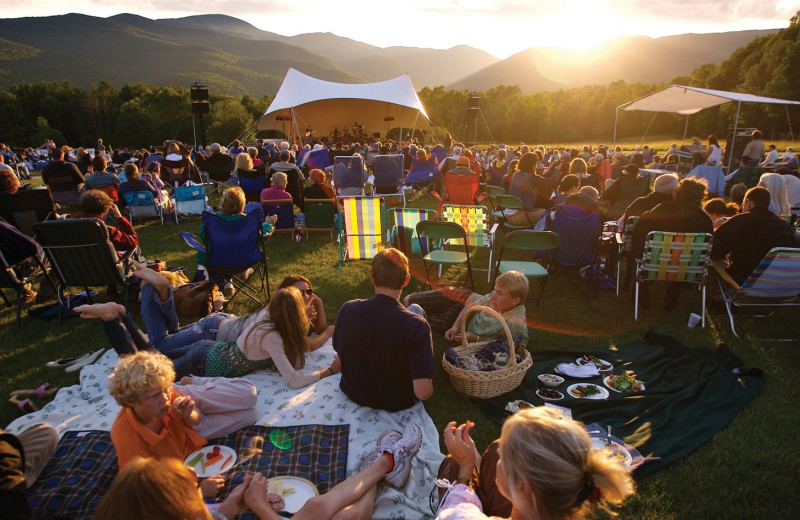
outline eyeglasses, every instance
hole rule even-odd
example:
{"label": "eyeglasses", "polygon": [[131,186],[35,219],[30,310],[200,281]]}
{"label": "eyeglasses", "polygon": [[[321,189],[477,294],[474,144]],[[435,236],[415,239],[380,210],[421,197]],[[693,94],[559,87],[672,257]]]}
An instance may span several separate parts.
{"label": "eyeglasses", "polygon": [[312,296],[313,294],[313,289],[311,288],[309,288],[304,291],[300,291],[304,294],[308,296]]}

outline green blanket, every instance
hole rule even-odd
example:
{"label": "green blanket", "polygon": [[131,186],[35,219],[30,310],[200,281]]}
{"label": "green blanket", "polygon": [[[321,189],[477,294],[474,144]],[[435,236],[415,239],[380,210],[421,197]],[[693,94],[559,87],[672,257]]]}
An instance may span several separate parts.
{"label": "green blanket", "polygon": [[[761,369],[744,369],[739,360],[723,343],[713,350],[688,347],[662,331],[654,329],[646,334],[644,340],[618,347],[585,351],[546,351],[533,354],[533,364],[520,387],[499,397],[477,401],[494,422],[502,423],[506,418],[505,406],[511,400],[522,399],[536,405],[543,404],[534,391],[540,386],[537,375],[552,372],[557,363],[573,362],[584,353],[589,353],[614,364],[613,374],[630,371],[646,384],[646,391],[622,394],[611,391],[608,400],[575,399],[568,395],[556,404],[572,409],[574,420],[612,426],[614,434],[637,448],[644,457],[660,457],[634,470],[637,477],[648,474],[697,448],[728,424],[760,390],[765,379]],[[564,394],[569,384],[589,382],[603,386],[602,377],[583,379],[565,377],[566,381],[558,389]]]}

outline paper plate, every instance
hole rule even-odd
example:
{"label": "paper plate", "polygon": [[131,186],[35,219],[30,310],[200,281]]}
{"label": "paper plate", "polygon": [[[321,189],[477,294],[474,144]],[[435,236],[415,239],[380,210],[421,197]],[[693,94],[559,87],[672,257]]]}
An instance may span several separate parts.
{"label": "paper plate", "polygon": [[207,477],[223,473],[232,467],[237,462],[237,453],[231,448],[223,445],[219,445],[219,452],[222,456],[222,459],[210,465],[203,466],[199,460],[193,467],[189,464],[199,453],[203,454],[202,462],[208,461],[207,454],[212,453],[215,445],[209,445],[191,453],[185,458],[184,463],[186,466],[192,468],[199,477]]}
{"label": "paper plate", "polygon": [[597,358],[593,361],[587,361],[582,357],[576,359],[576,364],[581,365],[585,365],[591,363],[595,364],[600,372],[608,372],[613,370],[613,365],[607,361],[599,358]]}
{"label": "paper plate", "polygon": [[[615,392],[622,393],[623,391],[617,389],[609,383],[609,378],[612,376],[606,376],[603,380],[604,385]],[[627,392],[631,392],[642,391],[646,389],[645,385],[646,384],[642,383],[639,390],[627,390]]]}
{"label": "paper plate", "polygon": [[[618,443],[612,441],[610,448],[616,460],[624,463],[626,467],[630,467],[632,463],[632,457],[629,451],[623,446]],[[593,449],[598,450],[608,449],[609,447],[604,441],[603,439],[596,437],[592,437],[592,441]]]}
{"label": "paper plate", "polygon": [[303,478],[291,476],[279,476],[277,477],[270,477],[268,481],[283,481],[284,486],[288,486],[294,488],[294,493],[282,496],[285,504],[283,511],[294,514],[310,499],[315,496],[319,495],[318,489],[313,483]]}
{"label": "paper plate", "polygon": [[[608,398],[610,394],[609,394],[608,390],[598,385],[590,383],[581,383],[579,384],[573,384],[567,388],[567,394],[571,397],[578,399],[603,400]],[[590,386],[595,388],[599,391],[596,393],[585,397],[581,397],[574,395],[572,391],[582,386]]]}

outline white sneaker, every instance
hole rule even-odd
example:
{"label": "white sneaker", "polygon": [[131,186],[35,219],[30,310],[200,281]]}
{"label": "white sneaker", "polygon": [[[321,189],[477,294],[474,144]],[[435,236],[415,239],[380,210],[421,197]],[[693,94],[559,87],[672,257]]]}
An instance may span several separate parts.
{"label": "white sneaker", "polygon": [[67,372],[74,372],[79,370],[85,366],[93,363],[102,356],[106,349],[104,348],[90,354],[86,357],[82,358],[77,362],[69,366],[64,370]]}
{"label": "white sneaker", "polygon": [[401,439],[394,444],[388,451],[393,455],[394,461],[394,468],[383,477],[391,486],[398,488],[403,487],[406,483],[410,475],[411,467],[411,461],[421,447],[422,439],[421,429],[412,423],[406,426],[404,434]]}
{"label": "white sneaker", "polygon": [[402,434],[394,430],[386,430],[380,434],[375,448],[363,459],[359,470],[362,471],[374,463],[382,456],[384,452],[388,451],[402,438]]}
{"label": "white sneaker", "polygon": [[58,360],[47,362],[45,366],[52,368],[65,368],[83,360],[85,358],[91,355],[88,353],[86,353],[81,355],[69,358],[59,358]]}

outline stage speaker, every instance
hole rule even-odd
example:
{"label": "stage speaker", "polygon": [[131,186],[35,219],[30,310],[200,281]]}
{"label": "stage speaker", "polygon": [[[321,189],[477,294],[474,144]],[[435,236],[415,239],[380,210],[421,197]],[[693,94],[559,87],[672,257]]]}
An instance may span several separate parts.
{"label": "stage speaker", "polygon": [[479,102],[480,98],[478,94],[473,92],[472,91],[469,95],[467,102],[467,109],[479,109]]}
{"label": "stage speaker", "polygon": [[199,101],[209,101],[209,91],[207,87],[199,82],[195,82],[190,88],[190,95],[192,102]]}
{"label": "stage speaker", "polygon": [[210,103],[207,101],[192,101],[191,106],[192,104],[192,114],[208,114],[210,111]]}

